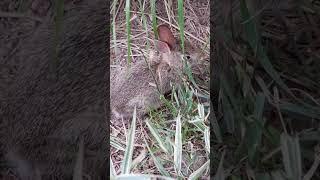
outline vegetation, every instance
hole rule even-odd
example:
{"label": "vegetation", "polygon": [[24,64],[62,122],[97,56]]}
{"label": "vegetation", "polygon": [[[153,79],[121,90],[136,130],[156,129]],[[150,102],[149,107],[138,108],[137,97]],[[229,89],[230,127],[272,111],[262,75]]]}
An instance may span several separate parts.
{"label": "vegetation", "polygon": [[263,179],[267,180],[276,179],[304,180],[320,178],[320,171],[316,170],[320,160],[319,142],[320,138],[319,124],[320,116],[320,107],[319,74],[320,60],[318,55],[319,23],[319,6],[313,1],[261,1],[242,0],[238,1],[214,1],[213,8],[214,45],[212,43],[214,65],[213,69],[212,84],[214,91],[212,95],[214,112],[211,121],[212,128],[211,147],[211,176],[217,179]]}
{"label": "vegetation", "polygon": [[[155,177],[162,179],[196,179],[208,177],[209,173],[210,131],[209,132],[208,120],[210,112],[209,107],[209,96],[208,83],[209,73],[206,74],[206,80],[201,80],[194,78],[189,68],[186,66],[184,74],[185,80],[182,87],[176,87],[172,84],[173,92],[167,96],[161,96],[164,106],[159,110],[151,110],[147,120],[140,121],[136,119],[134,114],[129,126],[130,127],[111,125],[110,145],[111,145],[110,171],[113,178],[120,179],[126,178],[149,179]],[[181,0],[175,1],[146,1],[140,0],[136,2],[128,0],[123,4],[117,1],[113,1],[111,13],[112,21],[112,31],[111,53],[115,53],[111,59],[116,60],[113,65],[123,64],[123,60],[127,63],[134,63],[133,56],[136,60],[134,61],[142,60],[145,55],[152,46],[149,40],[155,38],[156,34],[156,29],[159,24],[166,23],[173,27],[177,32],[183,51],[185,46],[185,42],[193,38],[198,39],[196,44],[203,46],[204,53],[208,56],[209,50],[205,47],[209,40],[208,36],[209,34],[208,29],[201,30],[208,33],[199,35],[195,29],[190,29],[195,24],[185,22],[186,19],[197,19],[197,16],[190,16],[191,10],[197,10],[191,4]],[[126,49],[125,59],[118,59],[121,57],[121,49]],[[208,28],[210,23],[206,22],[205,26],[196,25],[201,28]],[[209,8],[209,1],[204,1],[207,6],[201,8]],[[207,17],[209,18],[209,9],[205,9]],[[190,36],[186,37],[186,31]],[[121,28],[125,25],[125,29]],[[151,33],[155,35],[148,35]]]}

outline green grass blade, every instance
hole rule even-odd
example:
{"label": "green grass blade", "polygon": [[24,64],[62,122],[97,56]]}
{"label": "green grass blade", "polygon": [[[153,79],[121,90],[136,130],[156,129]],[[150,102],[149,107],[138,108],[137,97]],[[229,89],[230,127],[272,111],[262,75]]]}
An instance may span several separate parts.
{"label": "green grass blade", "polygon": [[225,154],[225,149],[222,154],[221,159],[219,163],[218,169],[214,177],[214,180],[224,180],[225,178],[225,174],[223,166],[224,162]]}
{"label": "green grass blade", "polygon": [[180,33],[180,37],[181,43],[182,52],[185,53],[184,44],[184,1],[182,0],[178,0],[178,21]]}
{"label": "green grass blade", "polygon": [[240,0],[240,10],[243,22],[245,22],[244,24],[246,35],[247,38],[251,47],[255,52],[259,60],[259,61],[268,74],[274,79],[276,83],[288,93],[292,96],[294,97],[293,93],[290,90],[280,77],[279,75],[273,67],[269,60],[269,59],[261,43],[260,44],[260,40],[256,26],[254,22],[254,18],[250,19],[251,17],[248,9],[245,0]]}
{"label": "green grass blade", "polygon": [[156,0],[151,0],[150,3],[151,11],[152,21],[152,25],[156,40],[157,39],[158,39],[157,24],[156,8]]}
{"label": "green grass blade", "polygon": [[153,159],[156,166],[160,173],[161,174],[166,176],[170,176],[170,175],[165,169],[161,163],[160,164],[159,158],[158,158],[154,155],[147,142],[145,138],[144,139],[145,143],[150,154]]}
{"label": "green grass blade", "polygon": [[176,117],[176,127],[175,138],[174,155],[174,159],[175,169],[178,175],[182,174],[181,173],[182,154],[182,141],[181,124],[181,117],[179,112],[177,119]]}
{"label": "green grass blade", "polygon": [[125,149],[121,143],[118,143],[120,142],[116,140],[117,138],[110,136],[110,145],[115,148],[122,151],[125,151]]}
{"label": "green grass blade", "polygon": [[195,180],[200,179],[201,175],[203,175],[203,172],[208,168],[210,164],[210,160],[209,160],[204,164],[200,167],[200,168],[195,171],[189,176],[188,180]]}
{"label": "green grass blade", "polygon": [[225,94],[222,94],[222,108],[224,116],[223,117],[224,121],[226,124],[227,128],[226,128],[229,133],[234,133],[235,129],[235,119],[234,115],[235,115],[234,111],[229,101],[229,100]]}
{"label": "green grass blade", "polygon": [[116,44],[117,35],[116,30],[116,8],[117,0],[114,0],[112,4],[112,36],[114,43],[115,52],[116,56],[118,54],[118,50]]}
{"label": "green grass blade", "polygon": [[128,49],[127,52],[128,57],[127,62],[129,66],[131,63],[131,30],[130,15],[131,17],[130,10],[130,6],[131,2],[130,0],[126,0],[125,8],[126,24],[127,40]]}
{"label": "green grass blade", "polygon": [[301,157],[301,155],[299,141],[298,137],[292,137],[287,134],[283,133],[281,136],[281,149],[283,160],[283,166],[284,164],[286,174],[289,179],[296,180],[301,180],[302,176]]}
{"label": "green grass blade", "polygon": [[210,119],[210,126],[213,126],[210,128],[214,131],[213,132],[215,135],[219,143],[222,143],[223,142],[221,132],[220,127],[218,123],[217,119],[215,115],[214,110],[211,104],[210,103],[210,108],[211,112],[210,117],[211,121]]}
{"label": "green grass blade", "polygon": [[289,180],[285,177],[285,173],[284,175],[283,171],[279,171],[281,170],[277,171],[271,172],[271,176],[272,178],[270,179],[275,180]]}
{"label": "green grass blade", "polygon": [[126,148],[123,161],[122,164],[122,174],[126,174],[130,173],[131,166],[133,155],[134,144],[134,140],[136,128],[136,108],[135,106],[132,120],[131,129],[129,131],[128,135]]}
{"label": "green grass blade", "polygon": [[258,93],[256,99],[255,106],[254,117],[249,124],[247,128],[246,136],[248,152],[249,160],[252,164],[253,166],[256,157],[256,153],[261,142],[263,130],[263,117],[262,115],[264,107],[265,99],[263,94],[262,93]]}
{"label": "green grass blade", "polygon": [[282,111],[289,112],[293,114],[301,115],[312,118],[319,120],[320,120],[320,108],[318,107],[307,107],[300,105],[298,105],[293,103],[285,102],[284,102],[279,105],[279,106]]}
{"label": "green grass blade", "polygon": [[[145,13],[145,3],[144,1],[143,6],[141,0],[139,0],[139,5],[141,13],[142,11],[141,17],[142,15],[142,21],[144,29],[146,34],[146,38],[148,38],[149,35],[147,31],[147,21]],[[150,48],[150,46],[149,41],[146,41],[146,46],[148,51]]]}
{"label": "green grass blade", "polygon": [[210,153],[210,131],[209,127],[206,127],[204,133],[205,147],[208,153]]}
{"label": "green grass blade", "polygon": [[154,137],[158,143],[161,149],[166,153],[168,153],[168,150],[165,144],[165,143],[161,137],[161,136],[158,132],[154,127],[154,126],[150,121],[146,121],[146,123],[151,133]]}
{"label": "green grass blade", "polygon": [[204,132],[204,131],[206,127],[203,120],[201,119],[197,116],[195,117],[194,117],[192,121],[188,121],[197,127],[200,132]]}

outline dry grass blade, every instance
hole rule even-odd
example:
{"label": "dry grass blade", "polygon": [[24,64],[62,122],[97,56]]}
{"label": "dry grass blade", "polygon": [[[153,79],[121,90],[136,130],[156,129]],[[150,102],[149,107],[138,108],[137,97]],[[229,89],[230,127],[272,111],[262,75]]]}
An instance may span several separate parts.
{"label": "dry grass blade", "polygon": [[115,180],[152,180],[156,179],[167,180],[175,180],[172,178],[161,176],[154,175],[140,174],[127,174],[125,175],[120,175],[115,178]]}
{"label": "dry grass blade", "polygon": [[110,156],[110,176],[111,178],[115,178],[115,177],[117,174],[112,160]]}

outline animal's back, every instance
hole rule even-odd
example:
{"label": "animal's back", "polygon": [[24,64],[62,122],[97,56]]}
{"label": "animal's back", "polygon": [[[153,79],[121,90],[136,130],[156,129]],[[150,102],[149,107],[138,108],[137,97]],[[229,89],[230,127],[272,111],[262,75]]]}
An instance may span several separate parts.
{"label": "animal's back", "polygon": [[[136,106],[139,117],[144,114],[146,110],[146,106],[150,106],[153,104],[158,104],[157,99],[154,93],[157,93],[156,80],[156,76],[153,76],[151,73],[155,71],[151,65],[150,70],[148,66],[145,62],[141,61],[136,63],[129,67],[126,67],[120,70],[120,69],[111,70],[110,99],[111,112],[117,120],[121,117],[126,118],[131,117],[133,112],[134,107]],[[111,118],[111,122],[115,120],[114,118]]]}
{"label": "animal's back", "polygon": [[[137,110],[137,116],[141,118],[144,115],[150,110],[159,108],[161,105],[160,95],[165,94],[171,91],[171,83],[178,85],[182,83],[177,71],[181,71],[180,67],[171,67],[163,58],[165,57],[162,54],[160,57],[150,56],[148,60],[148,64],[142,60],[135,63],[129,67],[126,67],[122,69],[115,69],[111,70],[110,100],[111,111],[113,115],[111,119],[112,123],[118,119],[122,118],[126,119],[132,116],[135,106]],[[179,55],[175,52],[170,54],[171,59],[179,60]]]}

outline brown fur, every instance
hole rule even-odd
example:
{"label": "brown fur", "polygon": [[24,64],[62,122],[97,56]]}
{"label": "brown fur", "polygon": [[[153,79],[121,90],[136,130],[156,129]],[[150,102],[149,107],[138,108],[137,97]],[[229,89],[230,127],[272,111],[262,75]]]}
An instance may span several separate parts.
{"label": "brown fur", "polygon": [[[53,60],[53,47],[55,27],[54,21],[44,23],[36,30],[35,35],[23,42],[19,52],[16,56],[20,58],[17,77],[14,78],[12,85],[3,91],[5,99],[0,102],[1,132],[5,132],[0,137],[1,150],[5,155],[7,161],[15,170],[20,177],[31,177],[35,179],[34,174],[41,174],[42,179],[71,179],[77,156],[79,138],[84,136],[84,167],[82,172],[88,175],[93,179],[105,179],[107,168],[102,166],[107,161],[106,152],[106,131],[105,104],[107,79],[105,75],[107,70],[106,66],[107,56],[105,47],[107,22],[106,17],[108,9],[104,0],[99,0],[94,3],[70,10],[65,16],[62,22],[62,29],[58,49],[58,62],[55,67],[57,75],[56,79],[52,78],[51,67]],[[31,172],[31,170],[21,171],[21,169],[31,169],[40,173]]]}
{"label": "brown fur", "polygon": [[[177,41],[172,39],[173,35],[168,27],[164,25],[160,25],[158,29],[159,34],[159,41],[154,41],[159,54],[152,52],[147,59],[151,69],[143,60],[132,65],[130,68],[126,67],[122,69],[112,69],[111,72],[112,77],[111,80],[111,92],[110,90],[112,118],[111,119],[112,122],[117,122],[120,117],[127,118],[132,116],[134,108],[136,105],[138,117],[141,117],[147,113],[149,109],[158,109],[161,105],[160,94],[165,94],[171,91],[170,82],[176,86],[181,85],[182,81],[181,77],[178,75],[182,73],[183,63],[181,52],[170,49]],[[193,64],[199,59],[194,58],[189,62]]]}
{"label": "brown fur", "polygon": [[171,50],[172,50],[176,49],[177,43],[176,39],[167,25],[163,24],[161,25],[159,25],[157,29],[159,38],[160,40],[168,44]]}

